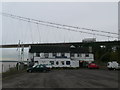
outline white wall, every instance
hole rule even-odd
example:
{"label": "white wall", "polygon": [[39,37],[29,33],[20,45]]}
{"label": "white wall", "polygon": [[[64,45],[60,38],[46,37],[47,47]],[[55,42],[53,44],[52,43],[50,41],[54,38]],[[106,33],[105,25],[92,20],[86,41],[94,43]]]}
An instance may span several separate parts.
{"label": "white wall", "polygon": [[65,53],[65,56],[67,56],[67,58],[70,58],[70,53]]}
{"label": "white wall", "polygon": [[79,61],[77,60],[74,61],[74,60],[71,61],[72,65],[71,63],[72,67],[77,67],[75,66],[79,67]]}
{"label": "white wall", "polygon": [[49,53],[49,58],[53,58],[53,54],[51,53]]}
{"label": "white wall", "polygon": [[[49,57],[47,58],[44,57],[44,53],[40,53],[40,57],[36,57],[36,55],[34,58],[34,61],[38,61],[40,65],[41,64],[49,64],[50,61],[54,61],[55,62],[55,66],[54,64],[53,67],[79,67],[79,61],[86,61],[90,62],[94,61],[94,56],[91,52],[89,55],[89,57],[85,57],[85,54],[84,53],[82,54],[78,57],[76,52],[75,56],[74,54],[74,58],[73,56],[71,61],[70,54],[71,53],[65,53],[65,56],[67,56],[67,58],[57,58],[53,57],[53,53],[49,53]],[[29,61],[31,57],[32,59],[34,54],[35,55],[35,54],[31,53],[29,53]],[[70,65],[66,65],[66,61],[70,61],[72,63]],[[65,65],[62,65],[61,61],[64,61],[65,63]],[[61,53],[57,53],[57,56],[61,56]],[[56,60],[57,61],[59,62],[59,65],[56,64]]]}
{"label": "white wall", "polygon": [[40,57],[43,58],[44,58],[44,53],[40,53]]}
{"label": "white wall", "polygon": [[31,60],[33,58],[34,54],[32,53],[28,53],[28,60]]}
{"label": "white wall", "polygon": [[[60,58],[62,59],[53,59],[55,58],[52,59],[48,58],[50,59],[45,58],[47,59],[40,59],[40,57],[34,57],[34,61],[38,61],[40,65],[41,64],[50,64],[50,61],[54,61],[54,65],[51,66],[56,67],[79,67],[79,61],[75,60],[71,60],[66,58],[67,59]],[[66,61],[70,61],[70,65],[66,65]],[[64,61],[64,65],[62,65],[61,61]],[[59,64],[58,65],[56,64],[57,60]]]}

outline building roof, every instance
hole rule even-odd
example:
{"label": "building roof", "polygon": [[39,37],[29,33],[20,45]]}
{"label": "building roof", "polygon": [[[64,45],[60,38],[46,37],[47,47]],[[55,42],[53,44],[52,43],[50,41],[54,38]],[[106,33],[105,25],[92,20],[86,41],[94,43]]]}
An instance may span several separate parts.
{"label": "building roof", "polygon": [[89,53],[89,49],[84,47],[85,48],[81,47],[75,47],[68,45],[33,45],[31,46],[30,47],[29,52],[32,53],[43,53],[41,52],[46,53],[68,53],[66,52],[75,53]]}

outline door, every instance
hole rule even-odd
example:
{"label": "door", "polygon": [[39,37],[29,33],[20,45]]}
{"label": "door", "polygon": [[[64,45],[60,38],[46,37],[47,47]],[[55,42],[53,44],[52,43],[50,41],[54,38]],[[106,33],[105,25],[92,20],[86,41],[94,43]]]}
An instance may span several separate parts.
{"label": "door", "polygon": [[79,67],[81,67],[82,69],[83,65],[83,61],[79,61]]}

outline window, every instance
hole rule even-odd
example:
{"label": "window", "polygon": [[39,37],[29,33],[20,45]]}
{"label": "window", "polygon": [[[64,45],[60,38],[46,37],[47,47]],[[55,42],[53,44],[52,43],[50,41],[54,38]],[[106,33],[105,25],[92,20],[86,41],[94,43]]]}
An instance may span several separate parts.
{"label": "window", "polygon": [[31,61],[34,62],[34,59],[32,57]]}
{"label": "window", "polygon": [[65,57],[65,53],[61,53],[61,56],[64,57]]}
{"label": "window", "polygon": [[74,57],[74,53],[71,53],[71,57]]}
{"label": "window", "polygon": [[35,61],[35,63],[38,63],[38,61]]}
{"label": "window", "polygon": [[82,57],[82,54],[79,54],[80,57]]}
{"label": "window", "polygon": [[58,63],[60,62],[56,61],[56,65],[60,64]]}
{"label": "window", "polygon": [[52,55],[56,57],[56,53],[52,53],[54,54]]}
{"label": "window", "polygon": [[106,48],[106,46],[104,45],[99,46],[102,48]]}
{"label": "window", "polygon": [[61,61],[62,65],[64,65],[64,61]]}
{"label": "window", "polygon": [[48,58],[49,57],[49,53],[44,53],[45,58]]}
{"label": "window", "polygon": [[85,57],[89,57],[89,54],[85,54]]}
{"label": "window", "polygon": [[78,52],[77,57],[81,57],[83,56],[79,53]]}
{"label": "window", "polygon": [[54,65],[54,61],[50,61],[51,65]]}
{"label": "window", "polygon": [[42,68],[45,67],[41,65],[40,67]]}
{"label": "window", "polygon": [[36,53],[36,56],[39,57],[40,57],[40,53]]}
{"label": "window", "polygon": [[39,65],[37,65],[36,68],[39,68]]}
{"label": "window", "polygon": [[70,65],[70,61],[66,61],[66,65]]}

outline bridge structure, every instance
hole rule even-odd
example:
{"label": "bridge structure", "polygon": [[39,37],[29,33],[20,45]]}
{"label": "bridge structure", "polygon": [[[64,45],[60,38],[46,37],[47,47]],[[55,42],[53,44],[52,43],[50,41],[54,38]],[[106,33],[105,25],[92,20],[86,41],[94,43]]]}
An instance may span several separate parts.
{"label": "bridge structure", "polygon": [[100,46],[98,47],[103,46],[108,46],[112,47],[116,46],[118,47],[120,46],[120,42],[119,39],[120,35],[119,33],[111,32],[104,31],[100,30],[91,29],[87,28],[83,28],[75,26],[60,24],[52,22],[47,21],[43,21],[30,18],[26,17],[19,16],[11,14],[5,13],[1,13],[2,16],[8,17],[14,19],[16,19],[21,21],[30,23],[38,25],[43,25],[43,26],[55,28],[60,29],[67,31],[69,31],[79,33],[93,35],[100,36],[104,38],[105,37],[117,39],[116,41],[105,41],[89,42],[72,42],[56,43],[28,43],[26,44],[22,43],[18,45],[19,44],[10,44],[0,45],[0,48],[16,48],[24,46],[25,47],[29,47],[31,45],[63,45],[61,44],[66,45],[67,43],[67,45],[82,46],[91,46],[93,47]]}
{"label": "bridge structure", "polygon": [[[27,44],[20,44],[19,47],[22,47],[23,46],[27,48],[28,47],[32,45],[68,45],[81,46],[83,47],[84,46],[88,47],[89,46],[95,47],[100,46],[98,47],[103,46],[107,46],[112,47],[116,46],[119,47],[120,45],[120,41],[102,41],[98,42],[70,42],[66,43],[68,42],[64,43],[41,43]],[[9,44],[7,45],[0,45],[0,48],[18,48],[18,44]]]}

